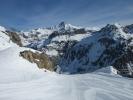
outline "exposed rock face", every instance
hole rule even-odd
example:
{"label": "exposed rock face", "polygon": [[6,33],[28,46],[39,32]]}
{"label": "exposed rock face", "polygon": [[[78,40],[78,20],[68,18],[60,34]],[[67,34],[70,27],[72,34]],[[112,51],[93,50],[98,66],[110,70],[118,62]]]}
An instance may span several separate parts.
{"label": "exposed rock face", "polygon": [[120,56],[118,57],[120,58],[118,58],[114,61],[113,66],[118,70],[119,74],[123,75],[124,76],[133,77],[133,53],[132,49],[133,51],[133,46],[129,47],[128,47],[126,51]]}
{"label": "exposed rock face", "polygon": [[87,31],[83,28],[79,29],[78,29],[73,32],[75,34],[85,34],[86,32]]}
{"label": "exposed rock face", "polygon": [[123,26],[123,31],[127,33],[133,34],[133,24],[129,25],[128,25],[124,27]]}
{"label": "exposed rock face", "polygon": [[35,52],[35,53],[31,51],[22,51],[24,52],[20,52],[20,56],[21,56],[26,59],[32,63],[36,63],[38,67],[42,69],[43,68],[48,69],[46,70],[54,71],[55,69],[55,67],[53,66],[55,66],[53,62],[51,60],[46,54],[42,53]]}
{"label": "exposed rock face", "polygon": [[20,38],[18,34],[14,32],[8,31],[6,31],[8,36],[10,37],[10,40],[20,46],[22,46],[22,43]]}
{"label": "exposed rock face", "polygon": [[70,24],[67,24],[67,23],[63,21],[64,22],[61,22],[57,27],[59,28],[57,28],[59,32],[63,33],[67,31],[67,32],[71,32],[77,29],[79,29],[79,28],[74,26]]}

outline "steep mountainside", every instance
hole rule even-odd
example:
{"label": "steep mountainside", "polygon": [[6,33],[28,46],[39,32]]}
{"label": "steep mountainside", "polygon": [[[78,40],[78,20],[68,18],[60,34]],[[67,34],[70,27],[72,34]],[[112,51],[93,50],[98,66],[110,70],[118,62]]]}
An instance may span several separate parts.
{"label": "steep mountainside", "polygon": [[123,26],[123,31],[127,33],[133,34],[133,24],[129,25],[128,25],[124,27]]}
{"label": "steep mountainside", "polygon": [[124,76],[129,76],[133,77],[133,69],[132,65],[133,61],[133,36],[129,34],[124,32],[122,27],[121,26],[117,24],[113,25],[109,25],[109,24],[103,28],[99,31],[95,32],[85,39],[81,40],[80,42],[73,46],[69,48],[68,49],[66,53],[64,54],[63,59],[62,59],[60,64],[61,68],[61,72],[77,73],[92,72],[98,69],[103,67],[112,66],[118,70],[118,73]]}

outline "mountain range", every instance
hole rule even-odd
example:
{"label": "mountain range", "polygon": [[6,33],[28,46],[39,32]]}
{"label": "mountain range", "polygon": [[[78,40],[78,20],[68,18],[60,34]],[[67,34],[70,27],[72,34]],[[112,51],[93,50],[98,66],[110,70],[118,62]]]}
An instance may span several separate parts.
{"label": "mountain range", "polygon": [[1,34],[1,49],[3,49],[9,47],[13,44],[13,46],[15,42],[19,46],[35,50],[36,52],[32,52],[25,50],[22,52],[20,52],[20,56],[21,56],[26,59],[32,63],[36,63],[39,68],[54,71],[59,73],[63,73],[72,74],[94,72],[102,68],[105,68],[110,66],[117,71],[117,74],[128,77],[133,77],[133,25],[130,25],[122,26],[119,24],[109,24],[102,28],[86,28],[78,26],[79,27],[69,24],[66,23],[66,22],[62,22],[52,27],[44,28],[33,29],[33,30],[25,32],[24,31],[20,31],[20,32],[5,28],[1,26],[0,28]]}

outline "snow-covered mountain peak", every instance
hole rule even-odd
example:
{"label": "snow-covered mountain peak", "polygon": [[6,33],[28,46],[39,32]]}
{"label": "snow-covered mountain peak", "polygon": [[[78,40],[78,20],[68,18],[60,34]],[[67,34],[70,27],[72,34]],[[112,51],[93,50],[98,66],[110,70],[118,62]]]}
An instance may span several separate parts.
{"label": "snow-covered mountain peak", "polygon": [[61,27],[61,28],[66,26],[66,22],[62,21],[63,22],[60,22],[58,26]]}
{"label": "snow-covered mountain peak", "polygon": [[33,34],[35,35],[36,34],[50,34],[55,31],[62,32],[67,32],[65,31],[70,32],[71,32],[77,29],[80,29],[82,27],[78,27],[67,23],[63,21],[64,22],[60,22],[59,24],[52,27],[47,27],[34,29],[27,32],[21,32],[26,34],[24,35],[28,35]]}
{"label": "snow-covered mountain peak", "polygon": [[78,27],[67,23],[63,21],[61,23],[60,22],[58,26],[57,24],[57,28],[59,32],[60,32],[70,31],[68,32],[73,31],[76,29],[80,29],[82,27]]}
{"label": "snow-covered mountain peak", "polygon": [[114,31],[116,31],[121,28],[120,24],[114,23],[116,24],[108,24],[100,30],[103,32],[107,32],[106,33]]}
{"label": "snow-covered mountain peak", "polygon": [[118,23],[114,23],[115,26],[119,28],[123,27]]}
{"label": "snow-covered mountain peak", "polygon": [[123,30],[122,26],[120,24],[114,23],[116,24],[108,24],[99,31],[102,35],[110,36],[116,40],[116,39],[120,38],[124,38],[124,39],[128,38],[128,36]]}
{"label": "snow-covered mountain peak", "polygon": [[0,31],[6,31],[6,28],[2,26],[0,26]]}

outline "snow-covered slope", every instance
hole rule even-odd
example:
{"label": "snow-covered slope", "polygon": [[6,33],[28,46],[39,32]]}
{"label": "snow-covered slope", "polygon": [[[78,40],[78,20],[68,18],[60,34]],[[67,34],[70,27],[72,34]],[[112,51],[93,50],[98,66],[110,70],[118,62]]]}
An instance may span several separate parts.
{"label": "snow-covered slope", "polygon": [[[110,75],[111,72],[110,69],[101,69],[94,73],[86,74],[67,75],[59,74],[52,72],[45,72],[42,70],[38,69],[37,65],[28,61],[20,56],[20,52],[26,50],[30,50],[28,49],[30,48],[20,47],[12,42],[7,34],[4,30],[5,29],[0,28],[1,29],[0,34],[0,87],[0,100],[133,100],[133,91],[132,84],[133,86],[133,81],[132,79],[120,77],[121,76]],[[77,34],[79,35],[71,36],[67,39],[62,41],[64,41],[68,44],[65,48],[70,48],[73,44],[74,41],[71,41],[67,42],[65,41],[71,40],[75,40],[82,41],[75,45],[75,46],[79,46],[80,43],[82,44],[85,43],[84,47],[85,46],[87,46],[87,39],[83,40],[83,38],[87,36],[83,35],[84,36]],[[63,34],[60,39],[57,37],[52,38],[49,44],[55,43],[62,39],[64,36]],[[126,37],[124,38],[127,39],[127,35],[123,34],[121,35]],[[92,34],[87,35],[91,38]],[[35,50],[30,49],[33,53]],[[81,49],[80,46],[77,50]],[[103,71],[107,71],[104,74]],[[98,36],[95,33],[96,37]],[[57,49],[53,49],[51,50],[55,50]],[[64,51],[67,52],[69,51]]]}
{"label": "snow-covered slope", "polygon": [[5,50],[0,51],[0,100],[108,100],[132,100],[133,98],[133,90],[132,86],[133,84],[133,80],[130,79],[107,74],[98,73],[92,74],[84,74],[68,75],[58,74],[50,72],[44,72],[41,70],[39,70],[35,64],[30,63],[26,60],[19,56],[19,52],[24,50],[27,48],[21,48],[17,46],[13,47],[6,48]]}
{"label": "snow-covered slope", "polygon": [[19,54],[20,52],[25,50],[29,50],[30,49],[23,48],[16,46],[11,46],[5,49],[1,50],[0,51],[0,83],[6,83],[15,82],[24,81],[31,80],[35,78],[39,78],[42,73],[44,73],[42,69],[42,71],[38,69],[37,65],[35,64],[33,64],[19,56]]}
{"label": "snow-covered slope", "polygon": [[17,33],[11,33],[13,32],[9,31],[5,28],[1,26],[0,27],[0,83],[4,83],[17,82],[21,81],[30,80],[34,78],[38,78],[38,77],[41,73],[36,65],[31,63],[19,56],[19,53],[24,50],[30,50],[27,48],[23,48],[18,46],[13,40],[13,38],[16,42],[16,38],[18,38],[19,37],[14,37],[14,35],[12,35]]}
{"label": "snow-covered slope", "polygon": [[0,27],[0,50],[10,47],[12,45],[16,45],[10,40],[10,36],[9,38],[7,31],[6,33],[6,28],[5,28],[1,26]]}
{"label": "snow-covered slope", "polygon": [[19,52],[25,50],[25,48],[15,47],[11,47],[4,50],[0,51],[0,65],[1,63],[0,70],[0,100],[69,100],[108,100],[132,100],[133,98],[133,90],[132,86],[133,84],[133,80],[126,78],[114,76],[107,74],[101,74],[103,73],[97,74],[89,74],[65,75],[61,75],[54,73],[50,72],[46,72],[44,73],[43,71],[39,70],[35,64],[30,63],[19,56]]}
{"label": "snow-covered slope", "polygon": [[3,100],[133,100],[133,90],[132,86],[133,84],[133,80],[128,79],[124,78],[107,75],[90,74],[70,75],[61,75],[49,73],[45,73],[44,76],[38,79],[30,81],[17,82],[9,83],[4,84],[0,83],[0,99]]}
{"label": "snow-covered slope", "polygon": [[9,37],[5,34],[2,32],[0,32],[0,50],[1,50],[10,46],[11,45],[9,41],[10,41]]}
{"label": "snow-covered slope", "polygon": [[[113,66],[121,72],[118,72],[126,75],[128,74],[132,76],[133,74],[132,68],[132,64],[133,60],[131,55],[132,55],[133,52],[132,51],[133,36],[124,32],[119,24],[109,25],[109,24],[103,28],[99,31],[92,33],[91,36],[87,37],[88,38],[83,39],[78,43],[72,47],[68,49],[66,53],[65,53],[60,66],[63,72],[75,73],[79,73],[79,72],[83,73],[87,72],[91,72],[103,67],[112,66]],[[131,73],[127,66],[129,64],[131,71]],[[125,71],[125,72],[122,71],[126,70]]]}

